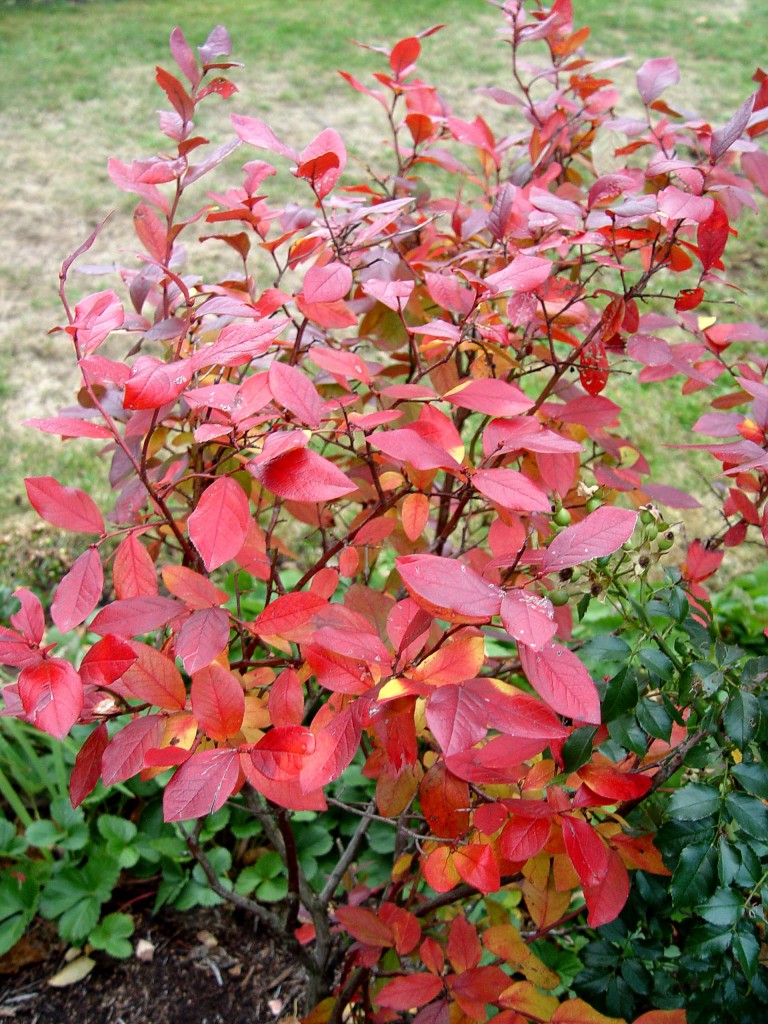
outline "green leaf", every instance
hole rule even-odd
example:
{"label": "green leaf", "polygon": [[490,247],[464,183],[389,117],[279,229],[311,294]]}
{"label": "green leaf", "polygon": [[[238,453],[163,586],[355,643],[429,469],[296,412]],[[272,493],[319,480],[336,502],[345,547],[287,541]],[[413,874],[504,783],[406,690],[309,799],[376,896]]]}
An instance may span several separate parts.
{"label": "green leaf", "polygon": [[726,952],[730,946],[733,937],[730,931],[723,931],[710,924],[697,926],[690,932],[686,944],[686,953],[692,953],[704,960],[720,955]]}
{"label": "green leaf", "polygon": [[58,929],[60,934],[66,941],[77,944],[86,938],[98,922],[101,911],[101,902],[95,897],[91,896],[82,898],[73,906],[62,914],[58,921]]}
{"label": "green leaf", "polygon": [[635,674],[625,669],[612,678],[608,683],[602,705],[603,722],[607,723],[611,722],[626,712],[634,709],[637,704],[639,696]]}
{"label": "green leaf", "polygon": [[745,922],[737,930],[733,937],[733,950],[746,978],[751,981],[757,972],[759,964],[760,945],[750,926]]}
{"label": "green leaf", "polygon": [[723,718],[726,734],[743,751],[751,741],[759,727],[761,718],[758,700],[753,694],[738,689],[733,695],[726,706]]}
{"label": "green leaf", "polygon": [[754,797],[738,793],[730,793],[726,798],[726,807],[740,828],[750,836],[763,841],[768,841],[768,809],[761,801]]}
{"label": "green leaf", "polygon": [[562,745],[562,755],[564,771],[569,774],[577,770],[588,762],[592,755],[592,743],[597,731],[596,727],[588,726],[575,729]]}
{"label": "green leaf", "polygon": [[0,955],[4,954],[21,938],[36,912],[39,898],[39,885],[31,879],[21,880],[7,872],[3,871],[0,874]]}
{"label": "green leaf", "polygon": [[702,819],[718,812],[721,804],[721,796],[717,789],[703,784],[689,783],[672,794],[667,806],[667,817],[688,821]]}
{"label": "green leaf", "polygon": [[264,902],[277,902],[284,899],[287,895],[288,891],[287,879],[284,876],[263,881],[259,886],[256,892],[258,899]]}
{"label": "green leaf", "polygon": [[741,858],[739,850],[736,846],[724,839],[720,840],[718,852],[718,876],[721,886],[727,887],[732,883],[735,878],[741,864]]}
{"label": "green leaf", "polygon": [[637,720],[640,725],[649,735],[666,741],[670,738],[673,720],[665,706],[660,702],[647,698],[643,698],[638,705],[636,711]]}
{"label": "green leaf", "polygon": [[711,924],[720,927],[729,927],[737,922],[744,909],[744,903],[738,892],[725,888],[718,888],[708,900],[697,908],[697,913]]}
{"label": "green leaf", "polygon": [[130,915],[122,913],[113,913],[106,916],[97,927],[89,933],[89,941],[95,948],[104,950],[112,957],[124,959],[131,956],[133,952],[132,944],[128,940],[134,931],[134,921]]}
{"label": "green leaf", "polygon": [[687,907],[695,905],[708,898],[715,888],[716,878],[715,864],[716,860],[715,850],[711,844],[702,842],[683,848],[677,866],[674,871],[670,886],[673,902],[676,907]]}
{"label": "green leaf", "polygon": [[624,640],[609,633],[594,637],[584,644],[580,653],[586,659],[594,659],[602,664],[622,662],[626,661],[631,652],[631,648]]}
{"label": "green leaf", "polygon": [[638,658],[641,663],[648,671],[651,676],[660,681],[670,681],[674,675],[674,665],[667,655],[661,651],[653,647],[645,647],[639,651]]}
{"label": "green leaf", "polygon": [[307,854],[316,857],[320,857],[329,852],[333,846],[333,834],[329,829],[315,823],[295,827],[296,845],[300,855]]}
{"label": "green leaf", "polygon": [[638,960],[634,959],[625,959],[621,965],[621,974],[629,987],[633,991],[641,995],[647,995],[651,991],[653,983],[653,978],[650,971]]}
{"label": "green leaf", "polygon": [[105,815],[98,816],[97,823],[97,828],[102,837],[110,844],[127,845],[135,839],[138,831],[137,827],[132,821],[113,815]]}
{"label": "green leaf", "polygon": [[633,714],[625,714],[613,719],[608,724],[609,735],[624,748],[639,755],[644,755],[646,750],[646,733],[638,724]]}
{"label": "green leaf", "polygon": [[58,845],[59,840],[63,837],[63,833],[55,823],[47,819],[33,821],[25,831],[25,836],[29,844],[40,849],[51,849]]}
{"label": "green leaf", "polygon": [[746,791],[764,800],[768,800],[768,766],[758,762],[744,762],[731,767],[731,773]]}

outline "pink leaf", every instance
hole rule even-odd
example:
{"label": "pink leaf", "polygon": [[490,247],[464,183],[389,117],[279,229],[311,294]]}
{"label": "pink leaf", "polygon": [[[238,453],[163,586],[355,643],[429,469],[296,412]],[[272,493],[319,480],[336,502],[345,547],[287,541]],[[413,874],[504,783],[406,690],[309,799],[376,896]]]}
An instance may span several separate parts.
{"label": "pink leaf", "polygon": [[113,584],[118,598],[123,599],[158,595],[157,575],[155,565],[147,550],[136,534],[131,533],[121,541],[115,553],[112,569]]}
{"label": "pink leaf", "polygon": [[91,631],[101,636],[109,633],[130,638],[162,628],[181,613],[183,608],[179,603],[171,599],[159,596],[145,596],[114,601],[101,610],[90,625]]}
{"label": "pink leaf", "polygon": [[470,690],[460,685],[446,685],[440,687],[429,697],[426,708],[426,719],[430,730],[446,756],[461,752],[473,746],[486,736],[488,709],[484,701]]}
{"label": "pink leaf", "polygon": [[186,704],[186,692],[183,680],[173,660],[151,646],[136,641],[131,646],[136,656],[134,661],[122,673],[123,684],[130,696],[154,705],[165,710],[174,711],[183,710]]}
{"label": "pink leaf", "polygon": [[125,387],[124,404],[125,408],[138,410],[145,409],[157,409],[174,400],[182,393],[191,380],[192,370],[189,359],[168,363],[151,356],[139,356],[131,368],[130,377]]}
{"label": "pink leaf", "polygon": [[288,781],[298,778],[304,766],[306,757],[314,752],[316,744],[316,737],[308,728],[298,725],[272,727],[250,752],[252,762],[257,771],[274,782]]}
{"label": "pink leaf", "polygon": [[188,530],[190,539],[202,557],[205,567],[209,572],[235,557],[244,544],[250,520],[248,500],[243,490],[237,482],[227,477],[218,477],[203,493],[196,507],[188,518]]}
{"label": "pink leaf", "polygon": [[374,278],[370,278],[361,284],[364,292],[395,312],[405,309],[416,282],[404,280],[387,281]]}
{"label": "pink leaf", "polygon": [[423,437],[413,428],[400,428],[388,431],[379,431],[370,436],[370,443],[390,458],[410,465],[419,470],[445,469],[460,470],[460,463],[442,447]]}
{"label": "pink leaf", "polygon": [[483,495],[504,508],[523,512],[550,511],[550,502],[547,494],[523,474],[514,469],[496,469],[478,470],[472,476],[472,484]]}
{"label": "pink leaf", "polygon": [[485,282],[491,289],[494,294],[509,291],[516,293],[532,291],[545,282],[550,275],[553,266],[551,261],[538,257],[518,255],[507,267],[486,277]]}
{"label": "pink leaf", "polygon": [[504,627],[515,640],[529,647],[533,650],[538,650],[549,642],[557,631],[557,623],[554,618],[554,609],[549,599],[520,590],[513,590],[505,593],[502,601],[500,613]]}
{"label": "pink leaf", "polygon": [[201,76],[194,53],[188,43],[181,29],[177,26],[172,31],[170,37],[170,50],[178,66],[188,79],[193,87],[198,86]]}
{"label": "pink leaf", "polygon": [[516,386],[499,379],[490,378],[473,380],[462,383],[445,394],[444,399],[454,405],[497,417],[514,416],[531,408],[535,403]]}
{"label": "pink leaf", "polygon": [[598,692],[587,670],[580,660],[568,649],[555,644],[548,644],[538,651],[533,651],[523,645],[519,646],[518,651],[523,672],[535,690],[550,707],[559,714],[590,724],[600,724],[600,704]]}
{"label": "pink leaf", "polygon": [[265,463],[258,464],[253,461],[246,467],[266,488],[279,497],[300,502],[319,503],[334,500],[357,490],[357,486],[333,463],[313,451],[303,448],[297,448]]}
{"label": "pink leaf", "polygon": [[610,555],[631,537],[637,520],[637,512],[617,508],[612,506],[602,506],[579,523],[567,528],[557,535],[546,550],[541,567],[541,573],[549,573],[580,564],[595,558]]}
{"label": "pink leaf", "polygon": [[502,591],[494,585],[486,581],[467,565],[455,559],[426,554],[402,556],[396,559],[396,565],[405,586],[417,604],[434,614],[447,619],[468,622],[486,622],[500,611]]}
{"label": "pink leaf", "polygon": [[133,719],[113,736],[105,750],[102,759],[102,776],[104,784],[108,786],[128,779],[138,774],[143,767],[146,752],[151,749],[160,745],[164,736],[167,718],[163,715],[149,715]]}
{"label": "pink leaf", "polygon": [[26,588],[19,588],[12,594],[20,603],[21,607],[18,611],[11,614],[10,619],[11,625],[22,634],[29,643],[39,645],[43,641],[45,629],[45,617],[42,605],[38,597]]}
{"label": "pink leaf", "polygon": [[40,729],[59,739],[65,737],[78,719],[83,706],[83,687],[79,675],[69,662],[62,659],[47,659],[33,667],[23,668],[18,679],[18,692],[28,719]]}
{"label": "pink leaf", "polygon": [[300,153],[297,161],[298,165],[293,172],[298,177],[308,180],[320,200],[331,192],[346,165],[346,149],[340,136],[333,128],[326,128]]}
{"label": "pink leaf", "polygon": [[302,289],[304,297],[308,302],[333,302],[344,298],[348,293],[352,284],[352,273],[347,265],[338,261],[333,261],[327,264],[310,268],[305,276]]}
{"label": "pink leaf", "polygon": [[165,821],[184,821],[214,813],[221,808],[236,788],[239,777],[239,755],[235,749],[222,748],[196,752],[190,756],[178,770],[166,787],[163,796],[163,816]]}
{"label": "pink leaf", "polygon": [[755,97],[751,95],[739,108],[731,119],[723,128],[713,131],[711,139],[710,155],[713,162],[718,161],[742,135],[748,126],[754,105]]}
{"label": "pink leaf", "polygon": [[87,355],[93,352],[113,330],[120,328],[124,321],[124,309],[115,292],[110,289],[89,296],[76,304],[73,324],[66,330],[76,337],[81,355]]}
{"label": "pink leaf", "polygon": [[286,409],[303,424],[312,428],[319,427],[322,416],[322,399],[314,386],[299,369],[279,361],[272,361],[269,370],[269,387],[275,401]]}
{"label": "pink leaf", "polygon": [[58,416],[53,418],[37,419],[31,419],[23,421],[23,425],[35,428],[43,432],[57,435],[61,437],[88,437],[102,439],[110,439],[114,436],[108,428],[91,420],[65,416]]}
{"label": "pink leaf", "polygon": [[680,74],[676,61],[672,57],[651,59],[645,62],[638,71],[636,76],[637,86],[643,103],[647,106],[657,99],[665,89],[679,82]]}
{"label": "pink leaf", "polygon": [[179,632],[174,648],[176,656],[182,659],[186,673],[192,674],[208,665],[226,649],[230,637],[229,616],[222,608],[208,608],[194,611],[184,622]]}
{"label": "pink leaf", "polygon": [[296,151],[279,140],[271,129],[263,122],[257,119],[240,115],[232,114],[231,121],[237,135],[245,142],[258,148],[267,150],[294,159],[299,159]]}
{"label": "pink leaf", "polygon": [[219,664],[214,663],[193,674],[191,691],[192,711],[201,727],[211,739],[221,742],[236,736],[242,726],[245,713],[245,700],[243,688],[234,675]]}
{"label": "pink leaf", "polygon": [[70,570],[59,583],[51,605],[51,618],[61,632],[65,633],[84,622],[94,609],[101,597],[104,581],[102,565],[98,550],[92,546],[76,559]]}
{"label": "pink leaf", "polygon": [[658,210],[673,220],[689,220],[697,223],[705,221],[712,215],[714,207],[714,200],[705,196],[697,196],[670,184],[658,194]]}
{"label": "pink leaf", "polygon": [[77,488],[62,486],[53,477],[40,477],[26,478],[24,482],[29,500],[36,512],[46,521],[57,527],[74,532],[102,534],[104,530],[103,518],[94,500],[83,491]]}

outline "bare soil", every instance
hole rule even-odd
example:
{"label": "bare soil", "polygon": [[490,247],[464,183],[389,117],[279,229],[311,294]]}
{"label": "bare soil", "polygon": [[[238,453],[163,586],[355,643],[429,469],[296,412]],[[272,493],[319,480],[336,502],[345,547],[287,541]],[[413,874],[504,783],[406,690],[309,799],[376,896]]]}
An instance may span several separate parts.
{"label": "bare soil", "polygon": [[302,971],[269,939],[255,932],[250,922],[219,908],[182,913],[165,913],[156,919],[145,917],[138,924],[133,941],[143,939],[154,947],[152,960],[114,960],[95,952],[96,965],[84,980],[62,988],[51,987],[49,980],[64,966],[66,953],[52,926],[40,921],[0,962],[0,1019],[35,1024],[206,1024],[298,1024],[304,987]]}

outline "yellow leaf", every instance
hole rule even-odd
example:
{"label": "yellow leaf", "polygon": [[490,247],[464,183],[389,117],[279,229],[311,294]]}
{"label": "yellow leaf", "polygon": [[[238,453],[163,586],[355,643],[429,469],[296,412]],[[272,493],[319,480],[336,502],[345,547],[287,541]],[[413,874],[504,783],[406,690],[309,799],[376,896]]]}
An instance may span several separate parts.
{"label": "yellow leaf", "polygon": [[95,965],[95,961],[91,958],[87,956],[81,956],[69,963],[50,978],[48,980],[48,985],[52,987],[65,987],[76,983],[84,979],[91,971]]}

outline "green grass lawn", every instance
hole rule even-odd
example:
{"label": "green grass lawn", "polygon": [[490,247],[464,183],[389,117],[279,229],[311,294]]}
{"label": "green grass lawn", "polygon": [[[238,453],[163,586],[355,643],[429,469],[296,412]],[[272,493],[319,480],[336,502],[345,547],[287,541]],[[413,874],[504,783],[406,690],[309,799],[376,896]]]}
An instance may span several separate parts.
{"label": "green grass lawn", "polygon": [[[0,2],[0,127],[3,139],[0,187],[0,381],[0,427],[7,442],[0,493],[0,584],[24,572],[23,561],[14,556],[16,531],[25,532],[31,522],[23,497],[22,476],[49,473],[98,493],[103,490],[103,472],[88,446],[56,443],[17,426],[27,416],[53,414],[62,403],[68,404],[78,381],[63,336],[45,333],[62,317],[56,296],[58,267],[110,208],[118,211],[91,258],[97,263],[119,258],[120,246],[130,245],[129,219],[135,200],[113,189],[105,170],[108,155],[129,159],[156,151],[159,142],[154,111],[161,102],[151,73],[154,64],[170,62],[166,41],[173,26],[180,23],[191,42],[201,42],[216,21],[227,25],[233,38],[233,57],[246,65],[234,73],[241,90],[228,108],[262,117],[287,139],[306,140],[329,122],[341,130],[354,153],[356,138],[367,148],[385,134],[377,105],[352,92],[335,72],[340,66],[361,77],[377,67],[377,57],[351,44],[351,39],[385,44],[442,21],[447,27],[424,43],[423,74],[444,88],[457,113],[485,109],[498,124],[504,113],[473,93],[477,86],[506,83],[507,49],[495,40],[499,14],[482,0],[289,0],[219,0],[101,0]],[[627,55],[630,59],[616,77],[630,85],[636,68],[648,57],[675,54],[684,78],[669,99],[723,123],[752,89],[751,76],[758,63],[768,64],[768,4],[763,0],[734,0],[728,5],[702,0],[674,4],[664,0],[574,0],[577,21],[593,26],[589,49],[595,55]],[[764,281],[768,258],[763,228],[746,221],[731,263],[738,283],[750,293],[735,318],[765,317]],[[695,418],[694,403],[672,404],[675,386],[669,386],[669,402],[661,403],[661,420],[648,427],[648,439],[673,437],[682,415],[688,425]],[[627,423],[649,423],[645,392],[627,388]],[[222,139],[227,131],[227,113],[211,109],[202,130]],[[107,286],[103,277],[75,282],[82,292]]]}

